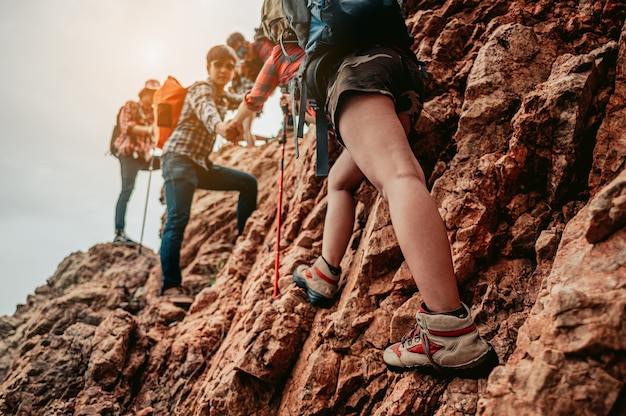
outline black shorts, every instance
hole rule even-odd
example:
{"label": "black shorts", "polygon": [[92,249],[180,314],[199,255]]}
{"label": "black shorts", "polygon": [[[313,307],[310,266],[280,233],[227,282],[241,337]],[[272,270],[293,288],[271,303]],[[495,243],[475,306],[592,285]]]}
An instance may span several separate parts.
{"label": "black shorts", "polygon": [[423,107],[423,87],[422,69],[414,56],[409,56],[402,52],[390,47],[382,46],[373,46],[358,50],[348,55],[343,59],[336,72],[330,77],[326,105],[337,139],[342,143],[335,118],[343,97],[345,93],[355,92],[359,93],[378,93],[389,97],[394,101],[396,112],[400,118],[408,118],[408,124],[413,130]]}

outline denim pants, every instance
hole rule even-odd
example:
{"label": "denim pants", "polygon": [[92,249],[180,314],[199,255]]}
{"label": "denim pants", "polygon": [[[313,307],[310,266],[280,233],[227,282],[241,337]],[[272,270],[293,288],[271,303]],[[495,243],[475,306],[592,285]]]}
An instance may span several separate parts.
{"label": "denim pants", "polygon": [[[115,230],[125,230],[125,219],[127,206],[135,184],[137,174],[139,170],[149,170],[150,164],[140,157],[136,159],[131,156],[119,156],[121,175],[122,188],[117,201],[115,213]],[[153,170],[156,170],[160,168],[160,160],[158,156],[153,156]]]}
{"label": "denim pants", "polygon": [[163,284],[162,291],[181,284],[182,280],[180,265],[180,252],[185,230],[189,220],[192,201],[196,189],[229,191],[234,190],[239,191],[239,196],[237,208],[237,216],[238,234],[241,234],[248,218],[256,208],[257,190],[257,183],[256,178],[248,173],[220,166],[214,165],[208,170],[201,167],[186,156],[168,153],[163,157],[162,164],[167,211],[165,225],[163,230],[160,250]]}

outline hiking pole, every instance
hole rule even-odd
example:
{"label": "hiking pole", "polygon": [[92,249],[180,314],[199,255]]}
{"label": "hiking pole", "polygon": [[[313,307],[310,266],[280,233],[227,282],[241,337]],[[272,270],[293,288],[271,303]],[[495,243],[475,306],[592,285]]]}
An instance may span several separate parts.
{"label": "hiking pole", "polygon": [[151,183],[151,178],[153,169],[154,159],[154,153],[155,149],[153,144],[151,156],[148,169],[149,174],[148,181],[146,199],[144,209],[140,239],[138,252],[141,256],[142,250],[142,245],[144,233],[146,219],[148,203],[149,196]]}
{"label": "hiking pole", "polygon": [[283,112],[283,126],[281,138],[279,140],[281,155],[279,166],[280,173],[279,180],[277,211],[276,251],[275,264],[275,269],[274,290],[273,295],[275,299],[278,295],[278,281],[279,277],[280,255],[281,222],[282,210],[282,202],[284,167],[284,160],[286,137],[286,133],[288,121],[288,115],[289,111],[287,105],[282,105],[281,108]]}

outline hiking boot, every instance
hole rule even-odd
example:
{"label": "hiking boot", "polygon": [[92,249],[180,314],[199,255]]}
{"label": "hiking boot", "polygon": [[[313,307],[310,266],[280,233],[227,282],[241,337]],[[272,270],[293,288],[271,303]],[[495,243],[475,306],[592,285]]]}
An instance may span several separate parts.
{"label": "hiking boot", "polygon": [[338,288],[338,283],[341,272],[340,268],[337,274],[332,273],[326,262],[321,255],[312,266],[299,265],[293,272],[293,279],[297,286],[306,290],[308,301],[312,304],[316,306],[328,308],[333,304],[334,298]]}
{"label": "hiking boot", "polygon": [[163,300],[170,302],[177,306],[187,309],[193,303],[194,299],[193,292],[189,288],[182,286],[176,286],[167,289],[160,294]]}
{"label": "hiking boot", "polygon": [[128,237],[123,230],[119,230],[117,231],[113,241],[114,244],[127,244],[132,245],[137,244],[137,243]]}
{"label": "hiking boot", "polygon": [[440,373],[455,376],[472,378],[486,377],[489,373],[498,363],[498,358],[491,345],[481,338],[467,306],[462,304],[467,316],[461,318],[447,314],[428,313],[422,306],[416,316],[417,323],[414,329],[403,337],[401,341],[386,348],[383,359],[391,371],[403,371],[413,369],[433,369]]}

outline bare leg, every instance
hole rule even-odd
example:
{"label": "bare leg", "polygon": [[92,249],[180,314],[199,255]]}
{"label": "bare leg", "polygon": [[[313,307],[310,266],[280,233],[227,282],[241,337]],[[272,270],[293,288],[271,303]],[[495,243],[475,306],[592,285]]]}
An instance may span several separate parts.
{"label": "bare leg", "polygon": [[354,94],[346,97],[342,104],[338,120],[340,132],[353,161],[388,202],[392,222],[401,249],[424,301],[432,312],[442,312],[456,309],[461,305],[454,273],[449,243],[443,223],[435,203],[427,189],[423,172],[413,154],[406,138],[406,134],[398,117],[391,99],[380,94]]}
{"label": "bare leg", "polygon": [[322,250],[322,255],[327,262],[334,266],[338,267],[344,255],[353,231],[355,211],[354,193],[365,177],[356,165],[348,152],[344,150],[337,159],[329,173],[327,200],[328,204],[324,227]]}

